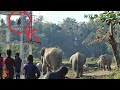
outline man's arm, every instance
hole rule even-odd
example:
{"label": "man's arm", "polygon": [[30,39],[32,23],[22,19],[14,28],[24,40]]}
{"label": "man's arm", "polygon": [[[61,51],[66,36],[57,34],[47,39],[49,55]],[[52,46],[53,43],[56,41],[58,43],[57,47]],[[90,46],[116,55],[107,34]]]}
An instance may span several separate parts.
{"label": "man's arm", "polygon": [[40,72],[36,66],[34,66],[35,68],[35,73],[37,73],[37,78],[41,77],[40,76]]}

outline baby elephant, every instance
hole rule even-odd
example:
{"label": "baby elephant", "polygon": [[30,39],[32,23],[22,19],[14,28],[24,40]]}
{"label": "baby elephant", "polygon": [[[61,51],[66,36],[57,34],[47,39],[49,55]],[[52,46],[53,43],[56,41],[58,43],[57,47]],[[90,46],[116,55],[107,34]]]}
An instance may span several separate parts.
{"label": "baby elephant", "polygon": [[112,57],[110,55],[104,54],[105,55],[101,55],[99,58],[98,63],[99,68],[103,68],[103,70],[107,70],[106,69],[110,71],[111,69]]}
{"label": "baby elephant", "polygon": [[70,57],[70,61],[72,65],[72,68],[75,72],[75,77],[78,78],[79,78],[80,75],[82,78],[83,72],[83,65],[84,65],[86,61],[86,57],[82,54],[78,52],[77,52]]}

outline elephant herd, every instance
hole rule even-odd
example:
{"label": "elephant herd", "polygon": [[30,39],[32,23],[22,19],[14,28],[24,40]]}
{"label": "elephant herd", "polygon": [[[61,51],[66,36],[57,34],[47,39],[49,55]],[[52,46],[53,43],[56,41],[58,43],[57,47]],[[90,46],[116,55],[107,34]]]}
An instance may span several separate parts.
{"label": "elephant herd", "polygon": [[[54,72],[62,66],[64,65],[62,62],[63,57],[62,56],[63,52],[62,50],[58,48],[52,47],[46,48],[48,47],[43,47],[40,52],[41,56],[42,64],[39,64],[38,62],[37,67],[38,67],[41,72],[42,70],[43,75],[44,75],[48,72]],[[75,73],[75,77],[78,78],[83,76],[83,71],[84,65],[86,62],[86,58],[84,54],[77,52],[75,53],[71,56],[69,60],[71,64],[71,66]],[[108,69],[106,70],[111,70],[112,57],[106,54],[102,55],[98,58],[98,60],[97,64],[99,68],[103,68],[104,70]]]}

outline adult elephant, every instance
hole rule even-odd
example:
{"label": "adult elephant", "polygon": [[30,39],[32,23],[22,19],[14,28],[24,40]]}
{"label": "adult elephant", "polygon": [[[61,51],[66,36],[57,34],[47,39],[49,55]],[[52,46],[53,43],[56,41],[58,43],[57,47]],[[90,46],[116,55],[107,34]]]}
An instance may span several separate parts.
{"label": "adult elephant", "polygon": [[41,53],[42,65],[42,71],[44,76],[47,72],[48,70],[48,72],[55,71],[59,68],[60,68],[60,67],[62,64],[62,50],[61,49],[52,47],[48,48],[43,47],[40,52]]}
{"label": "adult elephant", "polygon": [[110,70],[111,70],[112,57],[110,55],[104,54],[105,55],[101,55],[99,58],[98,62],[98,66],[101,68],[103,68],[103,70],[107,70],[105,69]]}
{"label": "adult elephant", "polygon": [[78,78],[81,76],[82,78],[83,72],[83,65],[85,64],[86,60],[86,59],[85,55],[82,54],[78,52],[77,52],[70,57],[70,61],[72,65],[72,68],[75,72],[75,77]]}

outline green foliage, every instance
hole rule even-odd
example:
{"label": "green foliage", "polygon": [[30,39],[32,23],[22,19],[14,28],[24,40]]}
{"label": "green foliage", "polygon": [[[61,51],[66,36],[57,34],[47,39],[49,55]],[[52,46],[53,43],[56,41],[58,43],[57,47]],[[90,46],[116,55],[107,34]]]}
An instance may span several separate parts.
{"label": "green foliage", "polygon": [[87,58],[86,61],[87,64],[96,64],[97,62],[97,58],[93,57],[89,58]]}
{"label": "green foliage", "polygon": [[114,75],[114,79],[120,79],[120,73],[118,73]]}

